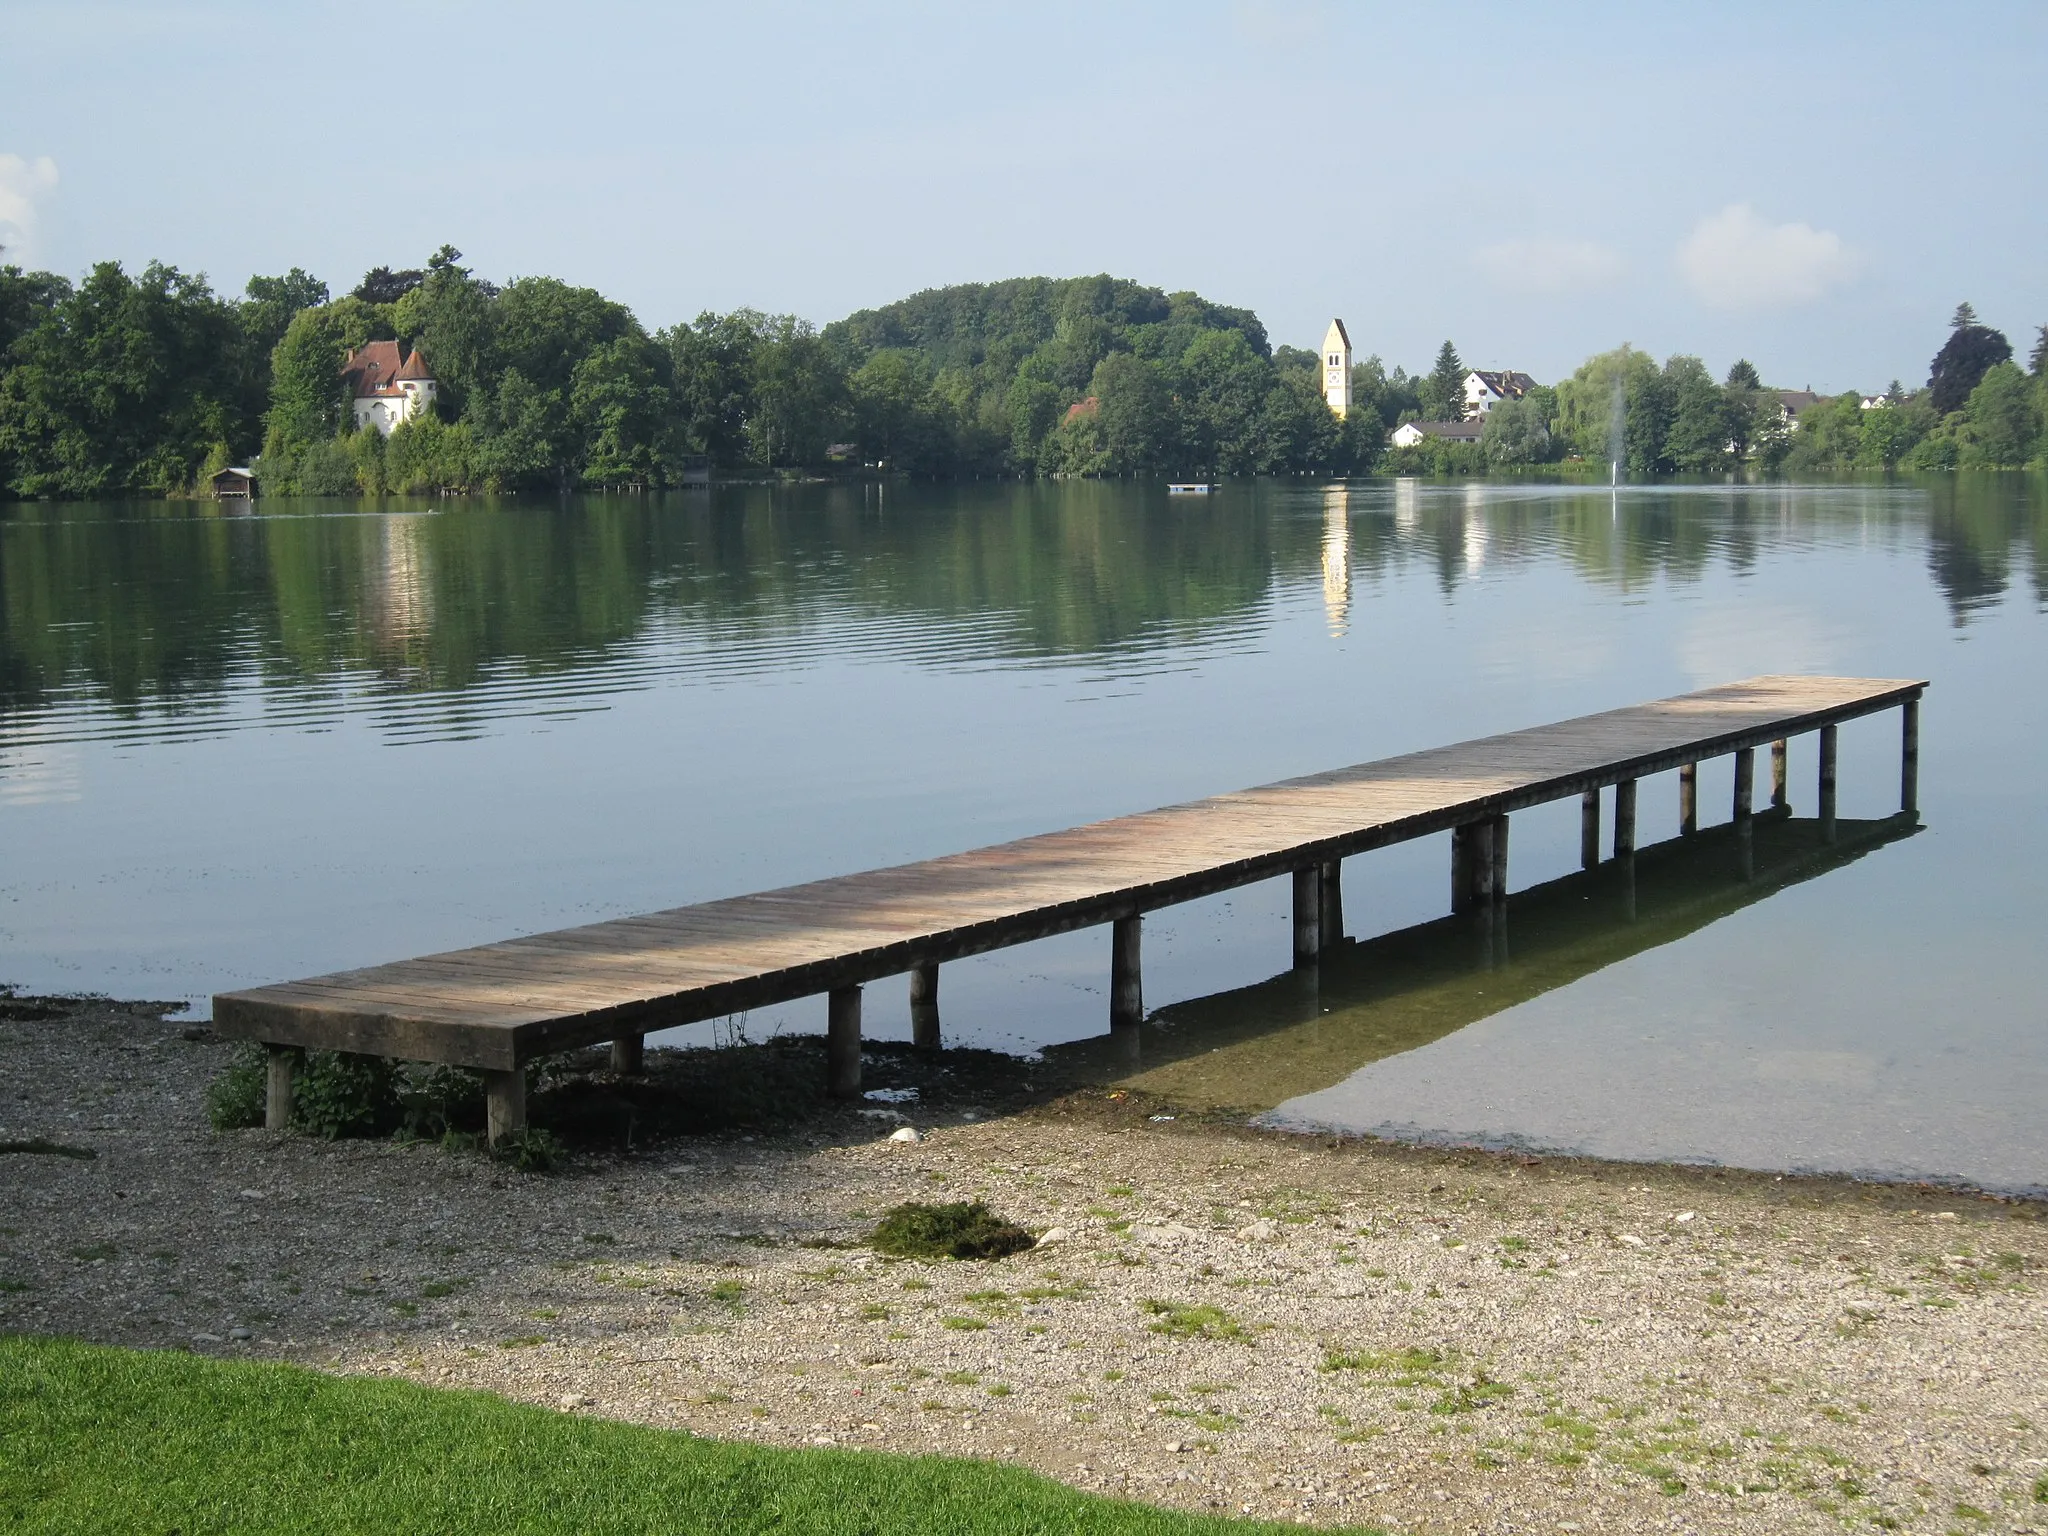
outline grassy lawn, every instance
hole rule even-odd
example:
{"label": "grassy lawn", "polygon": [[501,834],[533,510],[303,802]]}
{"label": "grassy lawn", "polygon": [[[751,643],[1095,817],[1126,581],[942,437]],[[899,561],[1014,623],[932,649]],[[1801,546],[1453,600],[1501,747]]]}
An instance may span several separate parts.
{"label": "grassy lawn", "polygon": [[757,1532],[900,1536],[916,1533],[1085,1533],[1089,1536],[1250,1536],[1298,1527],[1181,1515],[1082,1494],[1030,1472],[969,1460],[822,1449],[791,1451],[727,1443],[514,1405],[483,1393],[434,1390],[392,1381],[335,1378],[294,1368],[0,1336],[0,1532],[129,1532],[163,1536],[232,1532],[612,1533]]}

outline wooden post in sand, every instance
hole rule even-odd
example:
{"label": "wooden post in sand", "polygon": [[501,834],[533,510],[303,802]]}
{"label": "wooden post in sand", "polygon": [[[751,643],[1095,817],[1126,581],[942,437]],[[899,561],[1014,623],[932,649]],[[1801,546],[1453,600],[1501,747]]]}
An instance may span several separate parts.
{"label": "wooden post in sand", "polygon": [[938,1049],[941,1043],[938,1005],[939,967],[936,962],[916,967],[910,972],[909,997],[912,1025],[913,1045],[925,1049]]}
{"label": "wooden post in sand", "polygon": [[508,1070],[486,1070],[482,1072],[485,1083],[487,1106],[487,1133],[489,1144],[495,1147],[508,1137],[523,1132],[527,1126],[526,1079],[524,1069],[516,1067]]}
{"label": "wooden post in sand", "polygon": [[828,1072],[828,1093],[835,1098],[851,1098],[859,1096],[861,1080],[861,1012],[862,990],[859,984],[832,988],[828,995],[827,1062]]}
{"label": "wooden post in sand", "polygon": [[265,1124],[267,1130],[282,1132],[289,1128],[292,1113],[293,1079],[300,1053],[296,1047],[270,1044],[265,1046],[266,1062],[266,1091]]}
{"label": "wooden post in sand", "polygon": [[1113,1030],[1136,1027],[1143,1021],[1142,978],[1141,971],[1142,915],[1132,914],[1114,920],[1112,927],[1111,1002],[1111,1024]]}

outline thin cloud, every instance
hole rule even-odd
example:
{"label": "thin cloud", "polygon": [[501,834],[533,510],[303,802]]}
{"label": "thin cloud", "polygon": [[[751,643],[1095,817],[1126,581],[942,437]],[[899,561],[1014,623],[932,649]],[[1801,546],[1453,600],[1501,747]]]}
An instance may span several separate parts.
{"label": "thin cloud", "polygon": [[24,262],[32,255],[39,200],[55,190],[59,177],[55,162],[46,156],[31,161],[10,153],[0,153],[0,246],[6,249],[0,259],[12,264]]}
{"label": "thin cloud", "polygon": [[1700,221],[1676,252],[1681,274],[1697,296],[1710,305],[1735,310],[1809,303],[1856,274],[1856,254],[1835,234],[1798,222],[1770,225],[1746,204],[1734,204]]}
{"label": "thin cloud", "polygon": [[1481,248],[1472,258],[1479,271],[1496,285],[1513,291],[1550,294],[1604,287],[1616,282],[1626,270],[1620,254],[1611,248],[1591,240],[1538,236],[1511,239]]}

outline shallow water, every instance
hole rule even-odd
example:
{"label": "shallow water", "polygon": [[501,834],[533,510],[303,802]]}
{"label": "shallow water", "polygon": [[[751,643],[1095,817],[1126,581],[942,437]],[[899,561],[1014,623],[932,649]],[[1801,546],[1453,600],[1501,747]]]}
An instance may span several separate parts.
{"label": "shallow water", "polygon": [[[1655,877],[1646,853],[1637,919],[1569,877],[1578,863],[1574,804],[1518,815],[1508,932],[1491,960],[1439,923],[1448,903],[1447,839],[1426,839],[1346,866],[1347,949],[1312,991],[1287,974],[1286,890],[1271,883],[1148,918],[1141,1080],[1291,1122],[1587,1151],[2048,1186],[2048,964],[2039,941],[2048,849],[2039,802],[2048,504],[2037,479],[1761,488],[1250,484],[1196,502],[1135,484],[816,489],[449,506],[262,501],[253,514],[160,503],[0,507],[0,982],[181,998],[665,906],[929,855],[1774,670],[1926,676],[1920,831],[1896,828],[1896,716],[1843,728],[1842,812],[1863,828],[1834,852],[1811,849],[1813,742],[1796,741],[1784,867],[1744,887],[1701,844]],[[1016,1050],[1103,1051],[1108,935],[1091,931],[947,967],[946,1038]],[[817,999],[680,1034],[690,1040],[823,1026]],[[1670,777],[1642,785],[1645,843],[1677,830]],[[908,1036],[901,988],[869,989],[869,1030]],[[1702,808],[1726,817],[1727,762],[1702,768]]]}

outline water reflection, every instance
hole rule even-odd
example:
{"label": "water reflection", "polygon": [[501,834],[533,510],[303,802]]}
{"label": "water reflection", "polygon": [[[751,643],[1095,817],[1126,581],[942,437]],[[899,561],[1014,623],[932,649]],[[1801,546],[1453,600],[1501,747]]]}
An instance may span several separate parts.
{"label": "water reflection", "polygon": [[[815,651],[895,656],[934,665],[1113,656],[1241,641],[1280,585],[1317,571],[1330,635],[1351,627],[1352,586],[1421,563],[1447,594],[1489,570],[1563,557],[1585,580],[1626,590],[1698,582],[1715,565],[1750,571],[1764,546],[1792,552],[1845,535],[1884,545],[1925,538],[1930,571],[1960,626],[2004,596],[2023,567],[2038,600],[2048,581],[2043,502],[2020,476],[1984,476],[1910,486],[1625,488],[1626,518],[1615,517],[1605,488],[1438,486],[1410,480],[1323,488],[1319,524],[1283,514],[1300,499],[1289,487],[1232,486],[1200,503],[1118,485],[722,490],[709,497],[583,499],[561,506],[477,503],[438,509],[268,502],[252,517],[174,503],[0,508],[0,720],[12,740],[66,740],[118,727],[126,735],[248,723],[230,697],[246,686],[279,693],[288,719],[383,707],[396,733],[562,708],[564,695],[533,681],[574,671],[579,696],[644,686],[650,669],[738,676]],[[484,694],[483,707],[387,708],[394,695]]]}
{"label": "water reflection", "polygon": [[1347,939],[1312,970],[1288,971],[1259,983],[1162,1008],[1136,1031],[1053,1046],[1048,1054],[1193,1106],[1253,1113],[1332,1086],[1371,1062],[1413,1050],[1634,956],[1676,941],[1796,884],[1818,878],[1919,830],[1913,815],[1837,824],[1832,841],[1818,819],[1769,810],[1753,818],[1748,840],[1726,824],[1516,892],[1498,915],[1448,917],[1363,940]]}

